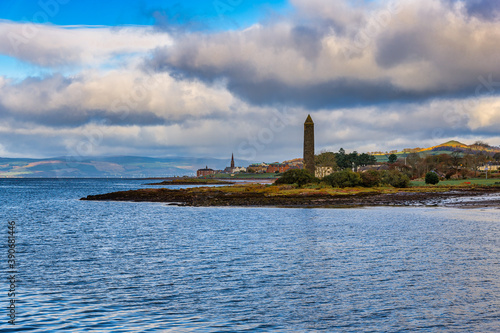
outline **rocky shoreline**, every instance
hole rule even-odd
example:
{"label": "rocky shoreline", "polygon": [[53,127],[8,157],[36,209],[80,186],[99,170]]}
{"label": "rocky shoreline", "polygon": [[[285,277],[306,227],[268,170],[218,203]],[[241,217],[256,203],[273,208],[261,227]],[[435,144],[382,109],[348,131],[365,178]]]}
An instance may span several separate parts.
{"label": "rocky shoreline", "polygon": [[199,179],[191,180],[180,180],[177,179],[173,180],[168,180],[157,183],[147,183],[143,185],[156,185],[160,186],[167,185],[230,185],[235,183],[230,181],[214,180],[203,180],[205,179],[197,180]]}
{"label": "rocky shoreline", "polygon": [[277,207],[339,208],[358,207],[391,206],[432,206],[470,208],[481,208],[485,207],[500,208],[500,186],[482,187],[460,188],[443,191],[410,191],[399,190],[394,193],[385,193],[377,191],[348,194],[330,194],[323,191],[272,195],[268,193],[249,190],[235,191],[228,191],[223,188],[209,188],[205,187],[176,190],[166,189],[145,189],[115,192],[111,193],[88,196],[80,200],[117,201],[148,202],[160,202],[183,206],[205,207],[216,206],[231,206],[254,207],[272,206]]}

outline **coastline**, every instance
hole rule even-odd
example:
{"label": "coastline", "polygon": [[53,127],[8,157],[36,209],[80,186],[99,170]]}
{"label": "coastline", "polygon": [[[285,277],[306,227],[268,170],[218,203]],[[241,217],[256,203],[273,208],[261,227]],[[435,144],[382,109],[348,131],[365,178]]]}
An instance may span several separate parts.
{"label": "coastline", "polygon": [[172,180],[166,180],[162,182],[158,183],[147,183],[143,185],[147,185],[159,186],[186,185],[230,185],[235,183],[231,181],[214,180],[210,179],[207,180],[203,179],[191,179],[185,180],[179,179],[176,179]]}
{"label": "coastline", "polygon": [[292,189],[288,187],[280,187],[277,191],[268,186],[261,185],[254,186],[236,185],[224,187],[202,187],[174,190],[162,188],[158,189],[143,189],[108,193],[88,196],[79,200],[95,201],[163,202],[171,205],[200,207],[234,206],[247,207],[322,208],[339,208],[360,207],[393,206],[453,207],[460,208],[500,208],[500,186],[445,188],[429,188],[428,190],[420,188],[395,189],[379,188],[359,190],[355,189],[346,189],[330,192],[320,189]]}

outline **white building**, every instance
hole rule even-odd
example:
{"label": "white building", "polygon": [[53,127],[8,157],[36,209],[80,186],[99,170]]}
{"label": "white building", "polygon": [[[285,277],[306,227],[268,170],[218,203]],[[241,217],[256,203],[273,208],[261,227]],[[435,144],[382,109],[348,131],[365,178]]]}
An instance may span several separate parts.
{"label": "white building", "polygon": [[500,166],[500,165],[483,165],[485,166],[480,166],[478,169],[481,171],[486,171],[486,167],[488,171],[498,171]]}
{"label": "white building", "polygon": [[245,172],[247,171],[247,168],[245,167],[235,167],[232,169],[232,173]]}

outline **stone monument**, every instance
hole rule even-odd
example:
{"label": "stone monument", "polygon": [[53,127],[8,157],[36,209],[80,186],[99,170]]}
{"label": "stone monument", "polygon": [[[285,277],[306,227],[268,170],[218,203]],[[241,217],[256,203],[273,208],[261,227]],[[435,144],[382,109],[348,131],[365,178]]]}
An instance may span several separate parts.
{"label": "stone monument", "polygon": [[315,174],[315,168],[314,157],[315,153],[314,142],[314,122],[309,114],[304,124],[304,145],[303,154],[304,169],[308,170],[314,177]]}

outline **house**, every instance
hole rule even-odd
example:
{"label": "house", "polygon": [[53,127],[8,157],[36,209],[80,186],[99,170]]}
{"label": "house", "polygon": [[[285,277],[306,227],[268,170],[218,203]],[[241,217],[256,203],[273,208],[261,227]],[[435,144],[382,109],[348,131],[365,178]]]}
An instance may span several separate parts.
{"label": "house", "polygon": [[281,173],[285,172],[290,169],[290,165],[281,163],[272,163],[268,165],[266,172],[269,173],[274,173],[278,172]]}
{"label": "house", "polygon": [[478,170],[483,171],[498,171],[500,169],[500,165],[497,165],[493,164],[491,165],[485,165],[478,167]]}
{"label": "house", "polygon": [[267,172],[268,164],[264,163],[259,163],[261,164],[251,164],[247,169],[248,172],[259,173],[263,173]]}
{"label": "house", "polygon": [[323,178],[333,173],[334,172],[333,167],[316,167],[315,172],[315,177],[319,178]]}
{"label": "house", "polygon": [[370,170],[380,171],[384,170],[388,170],[391,168],[385,164],[381,164],[383,165],[372,165],[362,166],[358,167],[358,172],[364,172]]}

